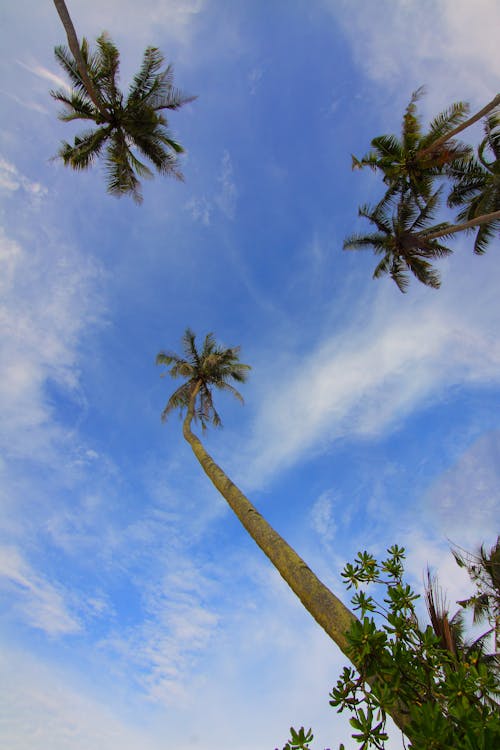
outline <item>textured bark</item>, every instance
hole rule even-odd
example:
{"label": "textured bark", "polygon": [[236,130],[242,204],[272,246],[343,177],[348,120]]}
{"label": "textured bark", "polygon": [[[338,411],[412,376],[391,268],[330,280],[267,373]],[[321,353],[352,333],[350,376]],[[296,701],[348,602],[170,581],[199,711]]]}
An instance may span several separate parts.
{"label": "textured bark", "polygon": [[[183,425],[183,434],[204,471],[213,484],[225,499],[244,527],[262,550],[311,615],[338,646],[347,658],[352,662],[352,658],[348,655],[348,641],[346,635],[352,624],[357,618],[319,579],[300,556],[295,551],[270,525],[247,498],[214,461],[205,449],[198,437],[191,430],[195,401],[199,388],[198,384],[193,391]],[[398,727],[403,731],[408,721],[407,714],[402,708],[397,710],[393,709],[390,714]],[[377,691],[376,681],[370,681],[372,690]]]}
{"label": "textured bark", "polygon": [[109,114],[106,110],[88,74],[86,65],[81,53],[80,46],[75,29],[65,3],[64,0],[53,0],[55,6],[65,30],[69,47],[77,65],[77,67],[88,94],[94,104],[105,120],[109,121]]}
{"label": "textured bark", "polygon": [[448,141],[473,124],[481,119],[498,106],[500,106],[500,94],[498,94],[490,102],[474,115],[438,139],[429,146],[421,150],[417,154],[417,158],[420,159],[432,153],[437,148]]}

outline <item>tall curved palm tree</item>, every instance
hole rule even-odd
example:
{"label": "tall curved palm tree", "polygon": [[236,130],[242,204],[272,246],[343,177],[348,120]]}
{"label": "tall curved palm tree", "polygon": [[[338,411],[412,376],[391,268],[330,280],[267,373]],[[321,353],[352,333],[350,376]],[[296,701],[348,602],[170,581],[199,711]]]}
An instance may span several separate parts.
{"label": "tall curved palm tree", "polygon": [[[244,527],[281,575],[309,612],[347,657],[351,659],[347,634],[356,617],[318,578],[287,542],[274,530],[248,499],[209,455],[201,442],[191,429],[193,420],[199,420],[203,429],[209,424],[220,425],[221,421],[213,403],[211,389],[227,390],[241,400],[241,394],[233,387],[231,382],[244,383],[250,367],[239,362],[239,348],[223,348],[217,345],[212,334],[206,336],[201,350],[197,350],[194,332],[187,328],[183,338],[183,356],[164,350],[157,355],[156,362],[169,368],[167,373],[176,379],[181,378],[185,381],[171,396],[162,413],[163,421],[177,408],[184,412],[183,434],[205,473],[236,515]],[[403,731],[409,719],[403,709],[396,708],[391,711],[392,718]],[[377,679],[371,689],[377,690]]]}
{"label": "tall curved palm tree", "polygon": [[457,160],[463,162],[473,154],[470,147],[449,138],[437,145],[438,140],[452,128],[463,121],[468,111],[468,104],[461,102],[454,103],[446,110],[435,117],[430,124],[427,133],[423,134],[421,120],[417,113],[417,103],[425,91],[422,87],[413,93],[403,118],[400,139],[395,135],[381,135],[371,141],[372,149],[361,159],[352,156],[352,169],[359,169],[367,166],[382,173],[387,190],[382,202],[389,202],[399,195],[409,192],[421,207],[432,195],[436,178],[446,173]]}
{"label": "tall curved palm tree", "polygon": [[[478,158],[469,161],[464,164],[458,164],[455,173],[455,184],[448,200],[449,207],[463,206],[457,218],[461,221],[471,220],[481,215],[499,211],[500,207],[500,110],[496,110],[487,119],[485,123],[485,136],[478,148]],[[474,247],[474,251],[479,254],[484,253],[489,242],[500,231],[500,217],[481,226],[476,236]]]}
{"label": "tall curved palm tree", "polygon": [[65,164],[76,170],[87,169],[104,153],[108,192],[117,196],[130,194],[138,204],[142,201],[139,178],[152,177],[151,169],[141,160],[144,156],[160,173],[182,179],[178,164],[178,156],[184,149],[170,136],[163,110],[175,110],[195,98],[185,95],[173,86],[173,72],[171,64],[163,69],[164,58],[156,47],[147,47],[140,70],[133,80],[126,97],[118,88],[119,52],[105,33],[97,39],[97,49],[92,54],[84,38],[80,50],[84,69],[91,84],[90,88],[82,73],[82,66],[65,46],[55,47],[56,58],[69,77],[73,88],[69,92],[65,90],[50,91],[53,98],[65,106],[59,117],[64,121],[82,120],[95,123],[95,127],[76,136],[73,143],[63,142],[58,154]]}

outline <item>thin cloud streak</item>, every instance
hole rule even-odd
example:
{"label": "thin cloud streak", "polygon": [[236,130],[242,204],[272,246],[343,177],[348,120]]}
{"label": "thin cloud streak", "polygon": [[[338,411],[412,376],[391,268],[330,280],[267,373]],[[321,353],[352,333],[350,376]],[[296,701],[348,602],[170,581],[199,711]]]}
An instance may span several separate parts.
{"label": "thin cloud streak", "polygon": [[249,468],[242,479],[255,488],[255,477],[263,484],[274,475],[307,456],[324,450],[338,439],[375,438],[394,428],[402,418],[426,405],[430,399],[438,400],[453,386],[480,386],[500,383],[500,345],[496,332],[500,327],[500,313],[493,303],[499,275],[490,257],[484,278],[480,267],[476,278],[465,267],[479,262],[477,258],[461,259],[457,251],[440,292],[429,295],[426,290],[415,290],[413,298],[394,295],[392,289],[382,290],[374,301],[364,303],[364,321],[357,319],[351,328],[328,336],[318,347],[289,370],[287,377],[270,383],[263,395],[245,454],[245,463]]}
{"label": "thin cloud streak", "polygon": [[0,586],[8,591],[14,600],[15,606],[21,613],[23,619],[33,627],[42,630],[49,636],[53,637],[76,633],[81,630],[81,625],[78,619],[72,615],[64,599],[64,595],[60,587],[54,585],[33,569],[16,548],[3,546],[0,550]]}

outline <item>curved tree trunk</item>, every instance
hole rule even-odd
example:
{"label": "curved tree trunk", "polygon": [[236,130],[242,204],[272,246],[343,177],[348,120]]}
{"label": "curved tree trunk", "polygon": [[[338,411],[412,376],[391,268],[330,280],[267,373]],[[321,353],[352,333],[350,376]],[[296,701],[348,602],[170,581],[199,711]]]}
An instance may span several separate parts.
{"label": "curved tree trunk", "polygon": [[[262,516],[248,499],[213,460],[207,452],[199,439],[191,430],[195,401],[199,388],[199,383],[193,391],[183,425],[183,434],[207,476],[224,498],[245,528],[303,604],[306,609],[330,637],[336,643],[347,658],[352,661],[348,653],[348,641],[346,635],[351,625],[357,618],[318,578],[305,562]],[[392,709],[391,714],[394,721],[403,732],[408,721],[406,711]],[[372,690],[376,691],[376,682],[370,681]]]}
{"label": "curved tree trunk", "polygon": [[88,74],[86,65],[81,53],[80,46],[75,29],[65,3],[64,0],[53,0],[55,6],[65,30],[69,47],[74,58],[79,72],[88,94],[94,104],[105,120],[109,121],[109,116]]}
{"label": "curved tree trunk", "polygon": [[428,234],[424,232],[420,233],[422,237],[428,240],[436,239],[469,229],[495,220],[500,219],[500,210],[495,212],[494,212],[477,217],[461,224],[450,226]]}
{"label": "curved tree trunk", "polygon": [[417,153],[417,157],[420,159],[432,153],[437,148],[448,141],[473,124],[481,119],[498,106],[500,106],[500,94],[498,94],[490,102],[474,115],[450,131],[439,138],[429,146],[421,150]]}

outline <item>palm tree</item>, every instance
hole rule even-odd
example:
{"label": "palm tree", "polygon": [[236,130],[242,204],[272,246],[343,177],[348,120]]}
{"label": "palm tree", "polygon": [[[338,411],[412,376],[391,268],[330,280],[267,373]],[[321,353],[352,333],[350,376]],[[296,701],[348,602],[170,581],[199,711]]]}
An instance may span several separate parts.
{"label": "palm tree", "polygon": [[409,195],[403,195],[394,213],[391,213],[391,206],[383,201],[374,207],[366,205],[360,207],[359,215],[366,218],[375,225],[377,231],[367,235],[353,234],[344,241],[344,250],[354,250],[372,248],[377,255],[384,255],[373,274],[374,279],[388,273],[402,292],[406,292],[409,282],[408,271],[412,272],[418,280],[428,286],[435,288],[440,286],[439,274],[428,260],[445,256],[453,252],[433,238],[429,239],[423,230],[437,208],[440,191],[436,191],[421,210]]}
{"label": "palm tree", "polygon": [[[230,381],[245,382],[250,367],[239,362],[239,347],[223,348],[217,345],[212,334],[206,335],[201,351],[197,350],[194,332],[187,328],[183,338],[183,356],[164,350],[157,355],[156,362],[169,368],[167,373],[174,378],[183,378],[185,382],[172,394],[162,413],[163,421],[177,408],[184,412],[183,434],[206,475],[225,499],[244,527],[298,597],[304,606],[347,657],[351,659],[347,634],[356,617],[318,578],[287,542],[275,531],[240,490],[214,461],[191,428],[193,420],[199,420],[204,430],[210,422],[217,426],[222,423],[214,406],[211,392],[213,388],[228,391],[242,401],[241,395],[232,385]],[[396,708],[391,713],[394,720],[403,731],[409,719],[403,709]],[[372,689],[377,690],[377,679],[372,683]]]}
{"label": "palm tree", "polygon": [[142,202],[139,177],[152,177],[152,171],[136,155],[146,156],[159,173],[182,179],[177,157],[184,150],[172,137],[167,128],[167,120],[161,112],[166,109],[175,110],[194,98],[185,95],[174,87],[172,65],[162,70],[164,59],[157,47],[147,47],[140,70],[133,80],[126,99],[118,87],[119,57],[118,50],[106,35],[102,34],[97,40],[97,50],[91,54],[84,38],[80,50],[84,68],[91,83],[89,88],[74,56],[63,46],[55,47],[56,58],[69,77],[73,87],[69,93],[65,90],[51,91],[51,95],[65,107],[59,116],[63,121],[82,120],[94,122],[97,127],[76,136],[73,145],[64,141],[58,153],[66,165],[78,170],[89,168],[104,150],[104,159],[107,175],[107,190],[116,196],[130,193],[136,202]]}
{"label": "palm tree", "polygon": [[[458,219],[463,221],[473,219],[481,215],[491,213],[500,210],[500,109],[488,116],[485,125],[485,136],[478,148],[478,160],[474,159],[462,164],[459,163],[454,171],[455,175],[455,185],[448,199],[448,206],[465,206],[458,215]],[[477,234],[473,250],[480,255],[484,252],[488,243],[500,228],[500,218],[482,225]]]}
{"label": "palm tree", "polygon": [[472,609],[474,623],[488,621],[490,628],[486,635],[492,634],[494,639],[494,654],[500,660],[500,536],[498,536],[496,542],[489,552],[482,546],[477,554],[465,553],[456,549],[452,551],[458,565],[465,568],[476,587],[476,593],[467,599],[458,602],[462,607]]}
{"label": "palm tree", "polygon": [[388,273],[402,292],[406,292],[409,282],[408,270],[422,283],[433,288],[439,288],[440,284],[439,274],[428,260],[444,257],[452,253],[451,249],[437,241],[442,238],[447,239],[457,232],[466,231],[482,224],[489,224],[500,219],[500,211],[477,217],[461,224],[451,225],[445,222],[431,227],[426,226],[438,208],[441,188],[427,200],[422,208],[409,193],[402,193],[394,210],[391,203],[383,200],[374,207],[366,205],[360,207],[358,214],[373,223],[378,231],[365,235],[353,234],[344,241],[344,250],[356,250],[372,248],[377,255],[384,255],[373,274],[374,279]]}
{"label": "palm tree", "polygon": [[[452,552],[460,565],[466,566],[477,587],[476,594],[459,603],[462,607],[474,609],[474,623],[478,623],[485,619],[489,620],[492,627],[472,640],[466,638],[463,612],[459,610],[451,616],[443,593],[436,577],[427,568],[427,579],[424,592],[426,606],[434,633],[439,638],[441,647],[451,655],[450,663],[456,670],[460,664],[467,666],[481,664],[485,666],[489,674],[493,677],[497,688],[482,697],[495,708],[499,708],[500,682],[500,665],[498,659],[496,635],[498,630],[500,617],[500,537],[489,557],[483,547],[473,563],[464,559],[457,551]],[[489,654],[487,647],[488,638],[495,633],[494,652]],[[496,552],[496,582],[495,579],[495,550]]]}
{"label": "palm tree", "polygon": [[421,121],[417,114],[417,103],[425,91],[423,86],[413,93],[403,118],[400,140],[394,135],[381,135],[371,140],[372,150],[360,159],[352,156],[352,169],[359,169],[365,166],[382,173],[387,189],[383,202],[389,202],[396,196],[409,191],[420,206],[431,197],[435,178],[442,175],[458,160],[462,162],[471,156],[471,148],[448,138],[437,145],[442,137],[463,120],[468,111],[468,104],[461,102],[455,103],[432,120],[427,133],[423,135]]}

